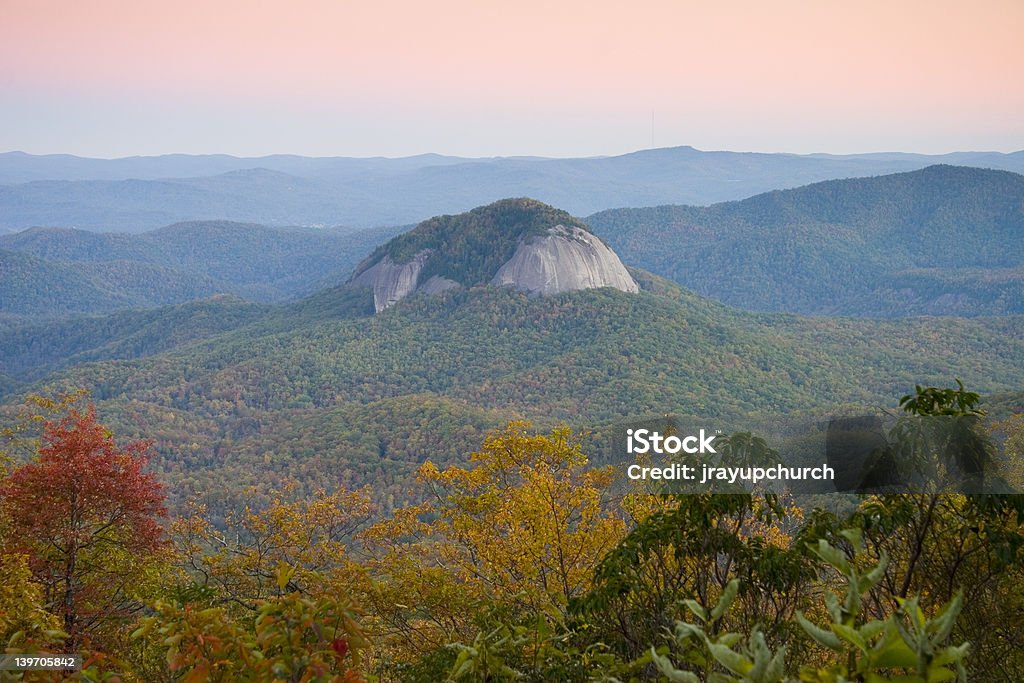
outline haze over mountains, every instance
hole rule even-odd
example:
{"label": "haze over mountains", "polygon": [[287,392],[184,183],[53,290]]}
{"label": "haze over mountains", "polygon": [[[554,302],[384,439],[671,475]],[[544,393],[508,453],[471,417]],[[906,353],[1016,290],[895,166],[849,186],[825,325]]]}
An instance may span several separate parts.
{"label": "haze over mountains", "polygon": [[745,198],[755,194],[835,178],[868,176],[917,169],[940,162],[1024,172],[1024,153],[960,153],[937,156],[892,153],[841,156],[707,152],[687,147],[646,150],[622,156],[568,159],[522,158],[469,159],[428,155],[397,159],[308,158],[284,155],[247,159],[219,155],[142,157],[110,160],[86,159],[64,155],[34,156],[16,152],[0,154],[0,232],[37,226],[74,227],[86,230],[140,232],[179,222],[218,219],[274,225],[341,226],[352,228],[410,224],[434,215],[459,212],[506,197],[530,196],[580,216],[611,208],[683,204],[702,205]]}
{"label": "haze over mountains", "polygon": [[[589,226],[615,249],[626,265],[643,268],[707,296],[744,309],[823,315],[894,317],[913,315],[998,315],[1024,313],[1024,176],[1009,172],[936,165],[912,172],[860,179],[836,180],[705,207],[681,206],[609,210],[578,220],[561,211],[559,221],[567,225]],[[459,216],[425,222],[434,232],[415,231],[373,251],[404,227],[357,231],[273,227],[212,221],[178,224],[138,235],[38,228],[0,237],[0,314],[49,317],[175,304],[226,292],[256,302],[283,301],[346,281],[363,258],[368,269],[386,255],[403,267],[424,249],[442,250],[430,257],[422,278],[473,285],[490,281],[515,252],[517,241],[498,240],[493,227],[463,233]]]}

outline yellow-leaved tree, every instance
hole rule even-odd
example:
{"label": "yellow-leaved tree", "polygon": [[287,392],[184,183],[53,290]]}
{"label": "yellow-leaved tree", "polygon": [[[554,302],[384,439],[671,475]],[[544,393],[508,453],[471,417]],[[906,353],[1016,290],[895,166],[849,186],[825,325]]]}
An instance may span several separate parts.
{"label": "yellow-leaved tree", "polygon": [[[348,544],[356,530],[370,518],[373,510],[368,491],[364,489],[353,491],[342,488],[329,492],[318,490],[311,499],[290,499],[294,486],[286,486],[283,490],[275,493],[269,506],[258,511],[247,506],[240,514],[228,516],[225,530],[219,530],[207,519],[204,505],[192,505],[184,516],[175,521],[172,530],[178,560],[190,579],[200,587],[211,591],[215,602],[233,603],[255,611],[260,601],[283,592],[297,591],[317,595],[344,590],[347,584],[344,578],[351,569],[352,561],[348,554]],[[290,567],[289,581],[283,590],[276,584],[281,566]]]}
{"label": "yellow-leaved tree", "polygon": [[605,500],[612,478],[610,470],[589,468],[576,436],[567,428],[558,428],[547,434],[533,434],[529,423],[513,422],[488,436],[480,450],[471,455],[471,466],[440,470],[428,460],[419,471],[419,481],[428,487],[428,500],[370,528],[363,537],[373,558],[371,573],[379,577],[364,601],[379,620],[383,646],[394,645],[390,656],[412,658],[448,642],[470,642],[480,626],[471,616],[491,612],[510,619],[546,617],[551,623],[563,620],[569,600],[587,590],[597,561],[626,533],[622,514]]}

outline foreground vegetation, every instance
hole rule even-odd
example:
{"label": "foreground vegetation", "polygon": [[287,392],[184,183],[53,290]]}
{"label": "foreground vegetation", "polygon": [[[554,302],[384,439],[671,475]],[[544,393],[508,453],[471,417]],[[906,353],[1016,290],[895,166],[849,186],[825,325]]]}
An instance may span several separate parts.
{"label": "foreground vegetation", "polygon": [[[284,485],[264,507],[242,507],[215,524],[200,503],[168,515],[160,482],[144,470],[149,443],[119,443],[76,395],[58,402],[37,399],[5,432],[10,459],[1,485],[0,640],[8,652],[81,652],[86,666],[77,676],[87,680],[187,681],[470,680],[868,681],[1021,680],[1024,676],[1024,530],[1019,524],[1024,505],[1019,497],[929,493],[865,496],[829,511],[773,495],[690,496],[614,495],[611,471],[590,467],[575,434],[563,427],[541,435],[519,421],[489,433],[467,467],[422,464],[417,477],[420,503],[381,513],[366,490],[339,489],[300,496],[298,487]],[[907,415],[946,415],[967,419],[955,441],[912,442],[919,448],[990,458],[998,442],[1011,463],[1024,453],[1024,420],[1019,416],[989,430],[976,395],[961,389],[921,389],[901,402]],[[769,446],[754,436],[726,440],[726,451],[742,458]],[[58,679],[64,674],[33,673],[24,679]]]}

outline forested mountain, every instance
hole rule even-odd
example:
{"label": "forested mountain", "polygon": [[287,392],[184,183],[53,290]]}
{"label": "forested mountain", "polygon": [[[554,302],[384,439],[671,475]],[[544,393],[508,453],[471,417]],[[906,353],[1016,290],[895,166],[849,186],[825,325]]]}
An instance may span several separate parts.
{"label": "forested mountain", "polygon": [[[988,392],[1010,392],[1024,383],[1024,317],[919,319],[887,322],[742,313],[636,272],[648,292],[629,294],[608,289],[579,291],[537,300],[505,288],[479,287],[408,299],[374,317],[367,290],[337,288],[289,305],[258,309],[230,301],[180,307],[134,319],[134,331],[123,314],[84,325],[77,346],[69,326],[8,332],[0,346],[0,372],[29,378],[71,362],[39,382],[12,388],[5,399],[13,404],[20,392],[88,387],[120,434],[156,438],[161,457],[156,466],[176,483],[190,482],[222,506],[222,489],[299,474],[309,486],[337,483],[340,472],[354,485],[388,473],[385,495],[401,496],[403,478],[429,451],[417,444],[451,443],[442,451],[454,457],[485,430],[510,417],[526,417],[547,425],[560,420],[579,428],[598,428],[629,416],[681,413],[733,421],[745,415],[829,410],[839,405],[884,405],[919,382],[937,382],[952,375]],[[32,341],[58,344],[55,351],[32,352]],[[186,496],[190,488],[174,486],[175,496]],[[330,431],[308,429],[330,423]]]}
{"label": "forested mountain", "polygon": [[229,295],[220,295],[209,299],[142,311],[134,310],[118,312],[108,316],[72,317],[49,321],[22,322],[0,321],[0,364],[9,375],[25,379],[41,377],[56,369],[97,360],[142,358],[199,339],[240,327],[248,322],[263,319],[269,307],[249,303]]}
{"label": "forested mountain", "polygon": [[626,262],[670,278],[698,292],[746,309],[832,315],[900,316],[905,315],[998,315],[1024,312],[1024,176],[1008,172],[935,165],[918,171],[877,177],[829,181],[706,207],[678,206],[604,211],[585,220],[617,250]]}
{"label": "forested mountain", "polygon": [[35,228],[0,237],[0,313],[50,317],[72,313],[102,313],[124,308],[148,307],[185,302],[228,292],[255,301],[268,302],[293,298],[345,280],[357,262],[382,241],[400,231],[401,227],[351,231],[281,228],[221,221],[176,224],[138,235],[53,228]]}
{"label": "forested mountain", "polygon": [[867,176],[922,168],[940,162],[1024,172],[1024,153],[961,153],[939,156],[905,154],[809,155],[706,152],[687,147],[645,150],[620,156],[574,159],[512,158],[465,159],[428,155],[399,159],[304,158],[287,155],[246,159],[218,155],[193,157],[182,155],[105,160],[58,156],[35,157],[19,153],[0,154],[0,229],[42,226],[74,227],[91,230],[138,232],[181,221],[226,219],[276,225],[338,225],[366,227],[415,223],[435,214],[456,213],[506,197],[530,196],[580,216],[615,207],[673,204],[703,204],[739,199],[761,192],[835,178]]}
{"label": "forested mountain", "polygon": [[[895,317],[911,315],[1004,315],[1024,312],[1024,175],[944,165],[903,174],[831,181],[706,207],[678,206],[603,211],[580,222],[564,214],[559,220],[568,225],[590,225],[629,263],[670,278],[695,291],[745,309],[810,314]],[[403,229],[398,227],[356,231],[279,228],[222,221],[180,223],[138,235],[39,227],[0,237],[0,314],[57,316],[179,303],[226,292],[259,302],[280,301],[343,282],[365,255]],[[463,233],[451,217],[439,217],[387,246],[390,257],[400,259],[443,242],[446,249],[480,249],[458,262],[468,275],[488,264],[499,266],[516,241],[496,241],[484,231]],[[371,265],[386,255],[381,246],[363,265]],[[502,246],[483,263],[480,248]],[[428,266],[424,281],[441,268],[439,261]]]}
{"label": "forested mountain", "polygon": [[17,315],[21,314],[62,315],[77,311],[109,311],[130,305],[130,300],[125,294],[111,290],[107,283],[97,282],[73,265],[48,262],[28,254],[0,249],[0,313]]}

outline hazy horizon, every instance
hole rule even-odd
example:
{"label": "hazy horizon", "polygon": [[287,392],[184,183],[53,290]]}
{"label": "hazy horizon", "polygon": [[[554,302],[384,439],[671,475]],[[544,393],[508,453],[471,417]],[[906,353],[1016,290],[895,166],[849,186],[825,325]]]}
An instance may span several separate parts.
{"label": "hazy horizon", "polygon": [[24,154],[37,157],[64,156],[102,161],[113,161],[143,158],[154,158],[172,156],[187,156],[191,157],[218,156],[257,160],[271,157],[332,158],[371,159],[397,160],[428,156],[473,160],[504,159],[548,159],[557,160],[610,158],[635,154],[683,148],[690,148],[702,153],[767,154],[780,154],[798,156],[825,156],[912,155],[942,157],[951,154],[1014,154],[1024,152],[1024,148],[1007,150],[979,149],[958,149],[945,152],[917,152],[893,149],[838,153],[822,151],[812,152],[800,152],[727,149],[703,149],[689,145],[674,145],[665,147],[635,149],[613,154],[549,155],[529,155],[521,154],[468,156],[431,151],[405,155],[392,155],[370,154],[364,155],[324,154],[320,155],[285,152],[275,152],[264,154],[236,154],[215,151],[190,153],[180,152],[168,152],[148,154],[129,154],[121,156],[106,156],[84,155],[62,152],[35,153],[21,149],[0,150],[0,154]]}
{"label": "hazy horizon", "polygon": [[977,150],[1005,152],[1024,150],[1024,91],[1018,79],[1024,71],[1024,3],[1008,0],[837,4],[780,0],[773,3],[652,1],[626,10],[617,3],[565,0],[553,5],[532,0],[514,4],[443,0],[431,4],[395,1],[370,4],[312,0],[303,3],[184,0],[172,5],[105,0],[89,3],[11,0],[0,5],[0,149],[102,158],[180,153],[197,154],[403,157],[429,153],[468,157],[515,156],[572,157],[611,156],[646,149],[687,145],[704,150],[843,154],[893,151],[930,154]]}

